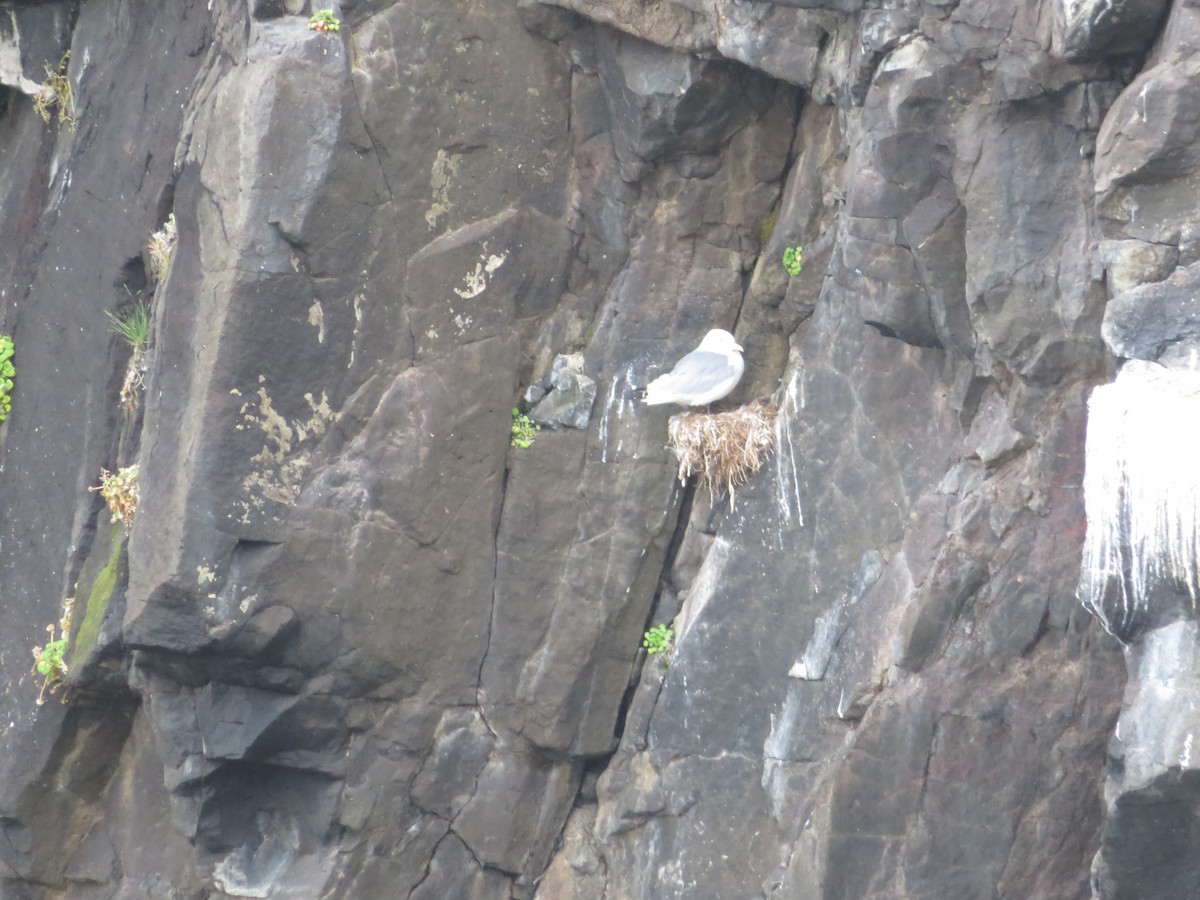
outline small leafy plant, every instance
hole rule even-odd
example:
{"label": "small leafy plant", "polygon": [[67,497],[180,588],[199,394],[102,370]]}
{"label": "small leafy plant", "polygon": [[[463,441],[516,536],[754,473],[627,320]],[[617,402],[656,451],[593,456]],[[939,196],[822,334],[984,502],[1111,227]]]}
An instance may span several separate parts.
{"label": "small leafy plant", "polygon": [[168,274],[173,251],[177,241],[177,231],[175,217],[172,212],[162,227],[151,234],[146,249],[149,257],[152,278],[157,283],[162,282]]}
{"label": "small leafy plant", "polygon": [[787,248],[783,251],[782,258],[782,264],[788,274],[794,277],[799,275],[802,270],[802,254],[803,250],[802,246],[792,246]]}
{"label": "small leafy plant", "polygon": [[336,32],[340,30],[340,21],[336,18],[331,10],[323,10],[316,13],[310,18],[308,28],[312,30],[323,32]]}
{"label": "small leafy plant", "polygon": [[659,654],[667,654],[671,649],[674,633],[672,628],[663,624],[651,627],[644,635],[642,645],[650,655]]}
{"label": "small leafy plant", "polygon": [[127,367],[120,394],[122,406],[127,412],[132,412],[137,402],[137,392],[143,387],[146,369],[145,361],[150,322],[150,306],[142,300],[138,300],[132,310],[124,313],[115,313],[105,310],[113,331],[122,337],[132,349],[132,354]]}
{"label": "small leafy plant", "polygon": [[532,445],[536,434],[540,430],[540,426],[535,423],[526,415],[520,413],[519,409],[514,407],[512,411],[511,446],[522,449],[526,449]]}
{"label": "small leafy plant", "polygon": [[76,129],[75,102],[73,90],[68,73],[68,64],[70,56],[69,50],[61,59],[56,70],[48,63],[44,64],[47,79],[34,99],[34,109],[43,122],[50,124],[52,116],[57,115],[59,127],[66,126],[72,132]]}
{"label": "small leafy plant", "polygon": [[100,472],[100,485],[89,487],[89,491],[98,492],[108,505],[114,524],[119,523],[128,531],[132,526],[138,500],[138,464],[121,468],[114,474],[103,468]]}
{"label": "small leafy plant", "polygon": [[15,369],[12,359],[14,352],[14,345],[11,337],[4,335],[0,335],[0,423],[4,422],[11,411],[11,396],[15,375]]}
{"label": "small leafy plant", "polygon": [[43,645],[33,647],[32,652],[35,660],[33,671],[43,677],[43,683],[36,702],[39,706],[44,705],[46,693],[54,694],[61,685],[68,668],[64,658],[68,641],[68,630],[73,600],[68,599],[64,605],[63,613],[58,627],[61,631],[61,636],[55,639],[56,627],[53,623],[46,627],[51,638]]}

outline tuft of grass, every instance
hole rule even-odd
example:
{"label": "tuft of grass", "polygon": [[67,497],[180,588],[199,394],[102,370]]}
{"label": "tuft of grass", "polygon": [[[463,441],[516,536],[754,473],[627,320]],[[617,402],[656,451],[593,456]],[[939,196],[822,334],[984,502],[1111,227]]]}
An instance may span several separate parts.
{"label": "tuft of grass", "polygon": [[166,277],[169,271],[172,255],[177,242],[177,232],[175,216],[171,213],[162,227],[151,234],[146,248],[150,263],[151,275],[155,283],[161,283]]}
{"label": "tuft of grass", "polygon": [[46,693],[54,694],[61,685],[69,667],[64,658],[67,646],[69,625],[73,603],[73,598],[68,598],[65,602],[61,619],[58,626],[61,631],[61,636],[55,639],[56,627],[53,623],[46,627],[51,638],[43,645],[33,647],[32,652],[35,662],[32,670],[43,678],[43,683],[36,702],[39,706],[44,705]]}
{"label": "tuft of grass", "polygon": [[322,32],[336,32],[340,30],[340,21],[336,18],[331,10],[323,10],[316,13],[310,18],[308,26],[310,30],[314,30]]}
{"label": "tuft of grass", "polygon": [[0,423],[4,422],[11,411],[11,393],[14,385],[15,369],[12,359],[15,351],[12,338],[6,335],[0,335]]}
{"label": "tuft of grass", "polygon": [[540,427],[526,415],[520,413],[519,409],[514,407],[512,410],[511,447],[526,449],[531,446]]}
{"label": "tuft of grass", "polygon": [[150,309],[149,304],[142,300],[138,300],[132,309],[124,313],[115,313],[106,309],[105,313],[110,322],[112,331],[121,336],[135,352],[145,350],[148,336],[150,320]]}
{"label": "tuft of grass", "polygon": [[33,101],[35,111],[46,124],[50,124],[53,116],[57,116],[59,128],[65,126],[74,133],[77,125],[74,94],[68,73],[68,64],[70,57],[70,50],[61,59],[56,70],[48,63],[43,64],[47,78]]}
{"label": "tuft of grass", "polygon": [[98,492],[108,505],[114,524],[121,524],[127,532],[132,526],[138,500],[138,484],[139,466],[135,465],[121,468],[114,474],[103,468],[100,472],[100,485],[89,487],[89,491]]}
{"label": "tuft of grass", "polygon": [[137,404],[138,391],[143,387],[146,370],[146,348],[148,340],[151,314],[149,304],[142,300],[138,300],[132,309],[123,314],[105,310],[113,331],[121,336],[132,349],[131,357],[127,366],[120,394],[122,408],[131,413]]}
{"label": "tuft of grass", "polygon": [[746,482],[759,468],[775,447],[775,420],[779,407],[763,401],[755,402],[727,412],[715,413],[692,412],[675,415],[669,421],[670,444],[679,462],[678,477],[683,484],[690,475],[696,475],[713,496],[720,489],[727,490],[732,507],[735,488]]}

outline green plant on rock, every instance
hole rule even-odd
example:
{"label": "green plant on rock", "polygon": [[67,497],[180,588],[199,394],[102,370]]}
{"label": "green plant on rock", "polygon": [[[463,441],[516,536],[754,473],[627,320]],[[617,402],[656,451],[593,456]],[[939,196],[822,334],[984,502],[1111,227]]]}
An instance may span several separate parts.
{"label": "green plant on rock", "polygon": [[162,282],[168,274],[173,251],[177,241],[177,231],[175,217],[172,212],[162,227],[151,234],[146,248],[150,263],[151,275],[156,284]]}
{"label": "green plant on rock", "polygon": [[310,30],[314,30],[322,32],[336,32],[340,30],[340,21],[336,18],[331,10],[323,10],[316,13],[310,18],[308,26]]}
{"label": "green plant on rock", "polygon": [[526,449],[532,445],[536,434],[540,430],[540,426],[535,423],[526,415],[520,413],[519,409],[514,407],[512,411],[511,440],[511,446],[522,449]]}
{"label": "green plant on rock", "polygon": [[4,422],[11,411],[11,396],[15,375],[15,369],[12,359],[14,352],[14,345],[11,337],[4,335],[0,335],[0,423]]}
{"label": "green plant on rock", "polygon": [[782,264],[788,274],[794,277],[799,275],[802,270],[802,254],[803,250],[802,246],[792,246],[787,248],[783,251],[782,258]]}
{"label": "green plant on rock", "polygon": [[43,683],[36,702],[39,706],[44,704],[46,693],[54,694],[61,685],[68,668],[64,658],[68,641],[68,631],[73,599],[68,599],[65,603],[62,617],[58,627],[61,631],[61,636],[55,639],[56,627],[53,623],[46,627],[51,638],[43,645],[33,647],[32,652],[35,660],[33,671],[43,677]]}
{"label": "green plant on rock", "polygon": [[108,505],[114,524],[120,523],[127,532],[132,526],[138,500],[138,484],[139,466],[135,465],[121,468],[114,474],[103,468],[100,472],[100,485],[89,487],[89,491],[98,492]]}
{"label": "green plant on rock", "polygon": [[144,351],[148,336],[150,320],[150,307],[144,300],[138,300],[132,309],[124,313],[115,313],[106,309],[105,313],[110,322],[112,330],[123,338],[135,352],[140,350]]}
{"label": "green plant on rock", "polygon": [[57,69],[51,67],[49,63],[44,64],[47,79],[34,98],[34,110],[46,124],[50,124],[52,117],[56,115],[60,127],[65,125],[72,132],[76,129],[75,104],[74,94],[68,73],[68,64],[70,56],[69,50],[61,59]]}
{"label": "green plant on rock", "polygon": [[145,302],[138,299],[132,309],[124,313],[105,312],[110,322],[112,330],[123,338],[132,350],[131,358],[127,366],[120,394],[122,406],[129,413],[136,407],[138,391],[143,387],[146,369],[145,359],[150,323],[150,306]]}
{"label": "green plant on rock", "polygon": [[665,623],[651,627],[644,635],[642,645],[650,655],[669,653],[673,644],[674,630]]}

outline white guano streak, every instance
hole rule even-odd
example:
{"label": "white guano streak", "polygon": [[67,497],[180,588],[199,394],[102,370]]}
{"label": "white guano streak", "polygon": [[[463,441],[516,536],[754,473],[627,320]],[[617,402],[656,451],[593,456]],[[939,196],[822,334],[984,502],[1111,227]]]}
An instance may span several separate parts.
{"label": "white guano streak", "polygon": [[[1147,611],[1150,591],[1157,586],[1187,590],[1194,611],[1197,604],[1197,563],[1200,558],[1200,372],[1170,369],[1144,361],[1128,361],[1112,384],[1095,388],[1089,402],[1085,456],[1084,495],[1087,525],[1079,593],[1081,600],[1110,632],[1129,625],[1137,613]],[[1105,596],[1111,584],[1118,607],[1105,612]]]}
{"label": "white guano streak", "polygon": [[[802,528],[804,523],[801,501],[799,476],[791,424],[792,417],[796,415],[803,406],[802,388],[803,372],[802,367],[794,373],[776,417],[775,426],[776,501],[779,514],[783,523],[790,523],[794,515]],[[802,394],[797,397],[798,390]]]}

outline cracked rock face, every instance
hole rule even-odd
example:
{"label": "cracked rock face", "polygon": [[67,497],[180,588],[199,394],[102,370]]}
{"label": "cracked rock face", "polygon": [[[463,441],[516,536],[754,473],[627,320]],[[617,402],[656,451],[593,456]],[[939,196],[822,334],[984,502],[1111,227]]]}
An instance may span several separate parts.
{"label": "cracked rock face", "polygon": [[[16,343],[12,416],[0,429],[0,837],[0,895],[16,897],[577,898],[1189,897],[1196,875],[1183,836],[1197,828],[1190,704],[1196,622],[1183,614],[1118,644],[1079,603],[1086,396],[1124,357],[1191,365],[1197,330],[1189,299],[1198,253],[1196,11],[1186,0],[1100,3],[803,2],[347,0],[338,33],[309,30],[310,3],[187,0],[135,9],[117,0],[0,4],[0,330]],[[745,346],[746,373],[729,404],[770,397],[780,408],[772,457],[731,497],[680,485],[666,440],[669,411],[640,404],[644,384],[718,326]],[[145,385],[130,410],[118,398],[130,352],[104,316],[142,299],[152,311]],[[37,706],[31,654],[71,598],[66,699]],[[113,529],[94,492],[98,471],[138,463],[140,495],[132,530]],[[43,124],[31,99],[67,50],[78,128]],[[173,214],[179,231],[168,275],[156,283],[145,270],[145,241]],[[523,401],[544,428],[527,448],[511,446],[512,409]],[[674,627],[670,651],[647,660],[641,635],[658,623]],[[802,246],[804,270],[791,276],[779,260]]]}

